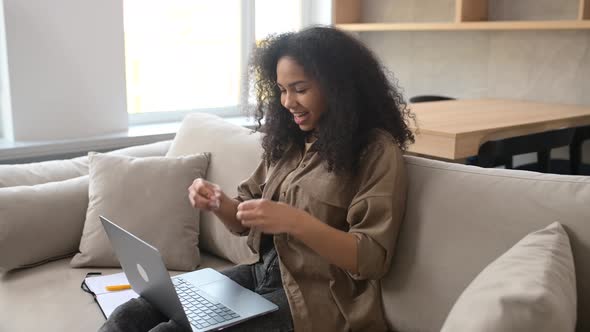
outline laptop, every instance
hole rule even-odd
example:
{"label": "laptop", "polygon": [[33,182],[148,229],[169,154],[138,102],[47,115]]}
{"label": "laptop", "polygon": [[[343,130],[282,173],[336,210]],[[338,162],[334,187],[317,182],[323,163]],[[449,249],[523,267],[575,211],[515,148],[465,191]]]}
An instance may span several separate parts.
{"label": "laptop", "polygon": [[162,313],[188,330],[197,331],[207,331],[221,329],[270,312],[277,310],[278,306],[259,295],[243,287],[224,275],[212,269],[208,268],[178,275],[171,278],[157,249],[100,215],[102,224],[133,290],[153,305]]}

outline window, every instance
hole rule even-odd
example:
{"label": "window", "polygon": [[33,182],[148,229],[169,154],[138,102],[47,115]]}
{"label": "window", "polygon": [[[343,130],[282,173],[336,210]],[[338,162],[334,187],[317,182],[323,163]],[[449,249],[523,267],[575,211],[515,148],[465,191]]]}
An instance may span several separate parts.
{"label": "window", "polygon": [[177,0],[158,1],[154,0],[124,0],[124,11],[127,96],[128,113],[132,124],[169,121],[179,121],[187,112],[198,111],[212,112],[222,116],[239,115],[238,106],[243,95],[242,90],[245,86],[242,82],[245,72],[250,49],[254,42],[271,33],[298,30],[302,25],[302,0],[214,0],[209,1]]}
{"label": "window", "polygon": [[296,1],[292,0],[288,1],[266,0],[256,0],[255,13],[255,37],[257,41],[262,39],[270,34],[291,31],[295,31],[300,29],[302,24],[302,1]]}

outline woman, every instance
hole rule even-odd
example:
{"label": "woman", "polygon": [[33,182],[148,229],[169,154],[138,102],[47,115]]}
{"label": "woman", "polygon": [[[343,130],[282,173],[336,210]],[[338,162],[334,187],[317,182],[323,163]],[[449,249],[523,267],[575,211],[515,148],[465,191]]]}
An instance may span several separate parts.
{"label": "woman", "polygon": [[[215,213],[230,231],[247,237],[250,248],[261,255],[257,264],[237,266],[223,272],[238,283],[262,295],[279,306],[279,310],[230,328],[237,331],[291,331],[386,331],[379,281],[389,268],[399,227],[405,209],[406,181],[402,152],[414,138],[407,125],[411,116],[400,93],[390,81],[374,55],[361,43],[344,32],[332,28],[314,27],[298,32],[269,37],[256,49],[251,66],[257,97],[255,116],[264,133],[262,162],[250,178],[239,185],[239,197],[230,198],[216,185],[197,178],[189,188],[189,200],[194,207]],[[155,311],[144,300],[138,300],[117,311],[119,318],[134,310],[139,316]],[[157,325],[156,330],[173,330],[178,327],[171,321]]]}

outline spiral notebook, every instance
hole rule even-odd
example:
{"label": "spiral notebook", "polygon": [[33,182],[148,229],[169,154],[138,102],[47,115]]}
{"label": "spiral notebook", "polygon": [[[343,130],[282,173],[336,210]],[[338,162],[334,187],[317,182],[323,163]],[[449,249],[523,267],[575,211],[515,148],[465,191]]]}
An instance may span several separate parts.
{"label": "spiral notebook", "polygon": [[105,286],[127,284],[129,283],[124,272],[109,275],[87,276],[84,280],[82,287],[85,291],[91,293],[105,317],[108,318],[117,307],[131,299],[139,297],[137,293],[131,289],[116,291],[107,291]]}

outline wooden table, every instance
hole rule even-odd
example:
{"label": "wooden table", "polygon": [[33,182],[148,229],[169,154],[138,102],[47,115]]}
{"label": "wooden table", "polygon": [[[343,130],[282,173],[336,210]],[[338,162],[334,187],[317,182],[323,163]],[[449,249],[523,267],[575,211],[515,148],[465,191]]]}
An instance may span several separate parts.
{"label": "wooden table", "polygon": [[590,107],[525,101],[492,99],[479,99],[475,100],[458,100],[416,103],[409,106],[416,115],[418,132],[412,123],[412,128],[416,135],[416,142],[408,148],[409,152],[421,155],[450,160],[458,160],[477,155],[480,145],[490,140],[502,139],[564,128],[590,125]]}

